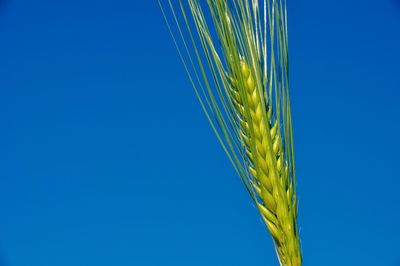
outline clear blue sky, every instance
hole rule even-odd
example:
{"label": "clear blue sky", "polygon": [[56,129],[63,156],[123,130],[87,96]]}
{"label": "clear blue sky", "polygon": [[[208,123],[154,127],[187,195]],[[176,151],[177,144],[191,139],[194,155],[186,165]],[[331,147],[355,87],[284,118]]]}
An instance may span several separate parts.
{"label": "clear blue sky", "polygon": [[[155,1],[99,1],[85,0],[53,1],[1,0],[0,5],[0,266],[219,266],[278,265],[269,236],[247,194],[215,138],[197,102],[168,34]],[[288,0],[292,100],[295,136],[301,235],[305,266],[377,266],[400,266],[400,172],[399,168],[400,134],[400,3],[393,0],[302,1]]]}

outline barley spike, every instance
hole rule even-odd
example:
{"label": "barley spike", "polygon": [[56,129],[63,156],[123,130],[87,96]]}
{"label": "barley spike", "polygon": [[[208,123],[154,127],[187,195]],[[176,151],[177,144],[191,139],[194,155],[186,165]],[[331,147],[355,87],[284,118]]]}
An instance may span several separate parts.
{"label": "barley spike", "polygon": [[[286,0],[158,0],[167,25],[194,90],[210,124],[234,168],[240,177],[253,200],[272,237],[281,266],[301,266],[302,262],[297,216],[296,178],[295,171],[293,139],[289,91],[287,12],[286,13]],[[166,13],[166,7],[171,11]]]}
{"label": "barley spike", "polygon": [[[255,190],[262,201],[257,206],[265,221],[276,243],[278,251],[280,255],[284,265],[291,266],[301,265],[301,256],[297,247],[299,246],[299,239],[295,224],[296,220],[293,199],[292,185],[287,184],[288,176],[288,170],[282,171],[283,157],[283,151],[280,134],[277,131],[277,120],[272,127],[272,121],[265,121],[266,114],[262,113],[268,111],[260,107],[262,98],[259,94],[246,61],[241,60],[241,74],[244,81],[243,87],[249,109],[250,116],[240,117],[248,126],[240,128],[241,135],[252,141],[256,149],[252,150],[251,145],[243,145],[254,166],[249,166],[249,171],[257,182],[252,184]],[[235,106],[237,110],[238,117],[241,116],[239,112],[243,105],[242,99],[235,99]],[[239,93],[240,87],[232,90],[232,97]],[[268,145],[268,139],[272,140],[272,149]],[[285,161],[285,169],[288,169],[287,163]],[[252,128],[254,134],[248,129]],[[233,84],[238,84],[238,82],[233,82]]]}

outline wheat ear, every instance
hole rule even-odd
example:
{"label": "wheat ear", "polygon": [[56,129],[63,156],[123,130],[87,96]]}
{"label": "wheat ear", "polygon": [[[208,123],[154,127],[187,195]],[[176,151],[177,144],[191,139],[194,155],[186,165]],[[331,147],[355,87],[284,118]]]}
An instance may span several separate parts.
{"label": "wheat ear", "polygon": [[[203,109],[222,146],[257,206],[273,238],[280,264],[286,266],[300,266],[302,262],[297,222],[297,208],[293,140],[288,81],[288,72],[286,4],[284,0],[248,0],[206,0],[207,5],[212,23],[204,14],[205,3],[200,0],[178,1],[177,7],[169,0],[165,0],[164,5],[160,2],[160,6],[180,56]],[[168,15],[164,10],[165,4],[171,9]],[[171,27],[170,20],[175,22],[176,27]],[[218,47],[214,37],[218,37]],[[181,11],[178,17],[176,9]],[[189,20],[188,12],[193,20]]]}
{"label": "wheat ear", "polygon": [[[254,180],[251,184],[261,201],[256,203],[259,210],[276,244],[278,254],[283,265],[292,266],[301,265],[301,258],[299,246],[299,239],[296,226],[296,202],[293,192],[293,186],[289,178],[289,167],[287,162],[284,158],[284,151],[282,147],[282,138],[278,128],[278,121],[275,120],[272,125],[271,111],[262,107],[263,98],[259,94],[255,81],[246,62],[241,61],[241,69],[240,74],[243,81],[243,85],[231,78],[232,85],[231,89],[232,99],[236,108],[238,119],[240,122],[240,131],[247,157],[250,163],[248,168]],[[243,95],[247,100],[247,108],[243,105],[244,99],[239,95]]]}

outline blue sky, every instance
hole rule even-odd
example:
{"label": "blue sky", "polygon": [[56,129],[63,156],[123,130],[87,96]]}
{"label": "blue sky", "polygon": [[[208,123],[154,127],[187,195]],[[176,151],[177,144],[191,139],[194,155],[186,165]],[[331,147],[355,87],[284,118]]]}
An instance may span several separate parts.
{"label": "blue sky", "polygon": [[[0,266],[115,266],[278,265],[269,236],[247,194],[214,136],[197,102],[168,34],[155,1],[52,1],[2,0],[0,4]],[[399,155],[400,145],[399,105],[400,89],[400,4],[394,0],[303,1],[288,0],[292,103],[295,137],[301,235],[305,266],[367,265],[400,266],[400,201],[398,195],[400,187]]]}

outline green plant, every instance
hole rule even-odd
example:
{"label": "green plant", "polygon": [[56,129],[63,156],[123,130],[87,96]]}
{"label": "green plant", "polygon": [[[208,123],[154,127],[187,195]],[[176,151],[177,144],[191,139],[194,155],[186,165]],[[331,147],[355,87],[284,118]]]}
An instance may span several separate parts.
{"label": "green plant", "polygon": [[[280,264],[287,266],[300,266],[302,262],[297,221],[297,207],[293,139],[288,80],[288,38],[286,5],[285,0],[197,0],[177,1],[173,4],[170,0],[159,2],[163,14],[190,80],[203,109],[222,146],[257,206],[273,238]],[[209,16],[204,14],[207,8]]]}

